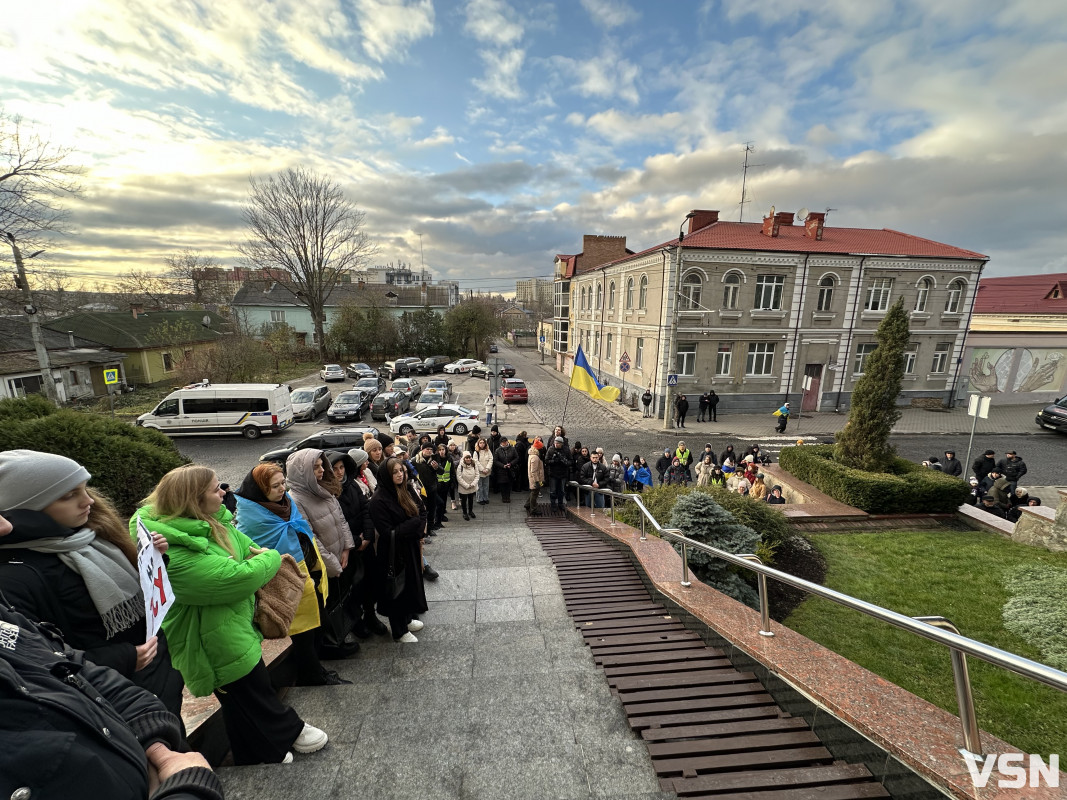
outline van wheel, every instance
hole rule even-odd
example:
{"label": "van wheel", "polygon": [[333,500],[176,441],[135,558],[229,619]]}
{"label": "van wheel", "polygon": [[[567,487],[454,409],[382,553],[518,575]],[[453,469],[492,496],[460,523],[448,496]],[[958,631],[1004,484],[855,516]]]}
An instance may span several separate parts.
{"label": "van wheel", "polygon": [[249,425],[242,428],[242,433],[243,437],[249,440],[254,440],[259,438],[261,434],[260,430],[257,426]]}
{"label": "van wheel", "polygon": [[410,425],[403,425],[399,430],[399,434],[406,435],[413,431],[413,427]]}
{"label": "van wheel", "polygon": [[456,424],[453,429],[454,433],[461,436],[466,435],[468,431],[466,425],[462,424]]}

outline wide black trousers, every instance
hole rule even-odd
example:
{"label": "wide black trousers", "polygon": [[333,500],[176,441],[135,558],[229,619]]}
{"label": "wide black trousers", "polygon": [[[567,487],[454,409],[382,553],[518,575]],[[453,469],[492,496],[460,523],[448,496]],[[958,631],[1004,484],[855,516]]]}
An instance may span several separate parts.
{"label": "wide black trousers", "polygon": [[260,660],[254,668],[244,677],[216,689],[214,693],[222,708],[224,722],[235,765],[245,765],[263,763],[280,763],[284,758],[303,729],[304,723],[296,712],[277,697],[264,662]]}

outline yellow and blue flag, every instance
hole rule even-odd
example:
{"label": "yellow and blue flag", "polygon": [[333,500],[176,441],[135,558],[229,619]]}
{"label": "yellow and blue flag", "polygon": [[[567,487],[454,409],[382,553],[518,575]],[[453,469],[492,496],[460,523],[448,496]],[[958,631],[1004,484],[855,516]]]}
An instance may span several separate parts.
{"label": "yellow and blue flag", "polygon": [[580,345],[579,346],[575,358],[570,380],[570,386],[588,395],[592,398],[610,402],[616,401],[621,391],[617,387],[604,386],[597,381]]}

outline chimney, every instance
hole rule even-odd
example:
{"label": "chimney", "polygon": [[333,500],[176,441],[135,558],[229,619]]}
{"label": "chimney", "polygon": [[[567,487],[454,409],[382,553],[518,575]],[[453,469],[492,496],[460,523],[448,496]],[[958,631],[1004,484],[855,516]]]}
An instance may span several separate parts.
{"label": "chimney", "polygon": [[626,236],[583,235],[583,250],[581,256],[582,272],[624,257],[628,254],[626,248]]}
{"label": "chimney", "polygon": [[692,210],[687,235],[691,234],[698,230],[707,226],[718,222],[719,210]]}
{"label": "chimney", "polygon": [[133,319],[138,319],[139,315],[144,312],[144,306],[137,304],[131,304],[131,310]]}
{"label": "chimney", "polygon": [[72,349],[76,347],[73,331],[67,330],[69,345]]}
{"label": "chimney", "polygon": [[777,237],[779,234],[779,222],[778,215],[775,214],[771,216],[764,217],[761,231],[764,236]]}
{"label": "chimney", "polygon": [[805,221],[805,237],[821,241],[823,237],[823,233],[825,214],[824,212],[809,212]]}
{"label": "chimney", "polygon": [[776,215],[781,226],[792,226],[794,221],[794,212],[778,212]]}

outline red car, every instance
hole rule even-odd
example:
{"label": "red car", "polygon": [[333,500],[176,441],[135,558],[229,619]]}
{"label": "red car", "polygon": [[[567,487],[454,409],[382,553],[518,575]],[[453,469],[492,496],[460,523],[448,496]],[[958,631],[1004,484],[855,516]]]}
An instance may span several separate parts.
{"label": "red car", "polygon": [[522,379],[509,378],[504,380],[501,392],[504,404],[512,402],[528,402],[528,391],[526,385]]}

